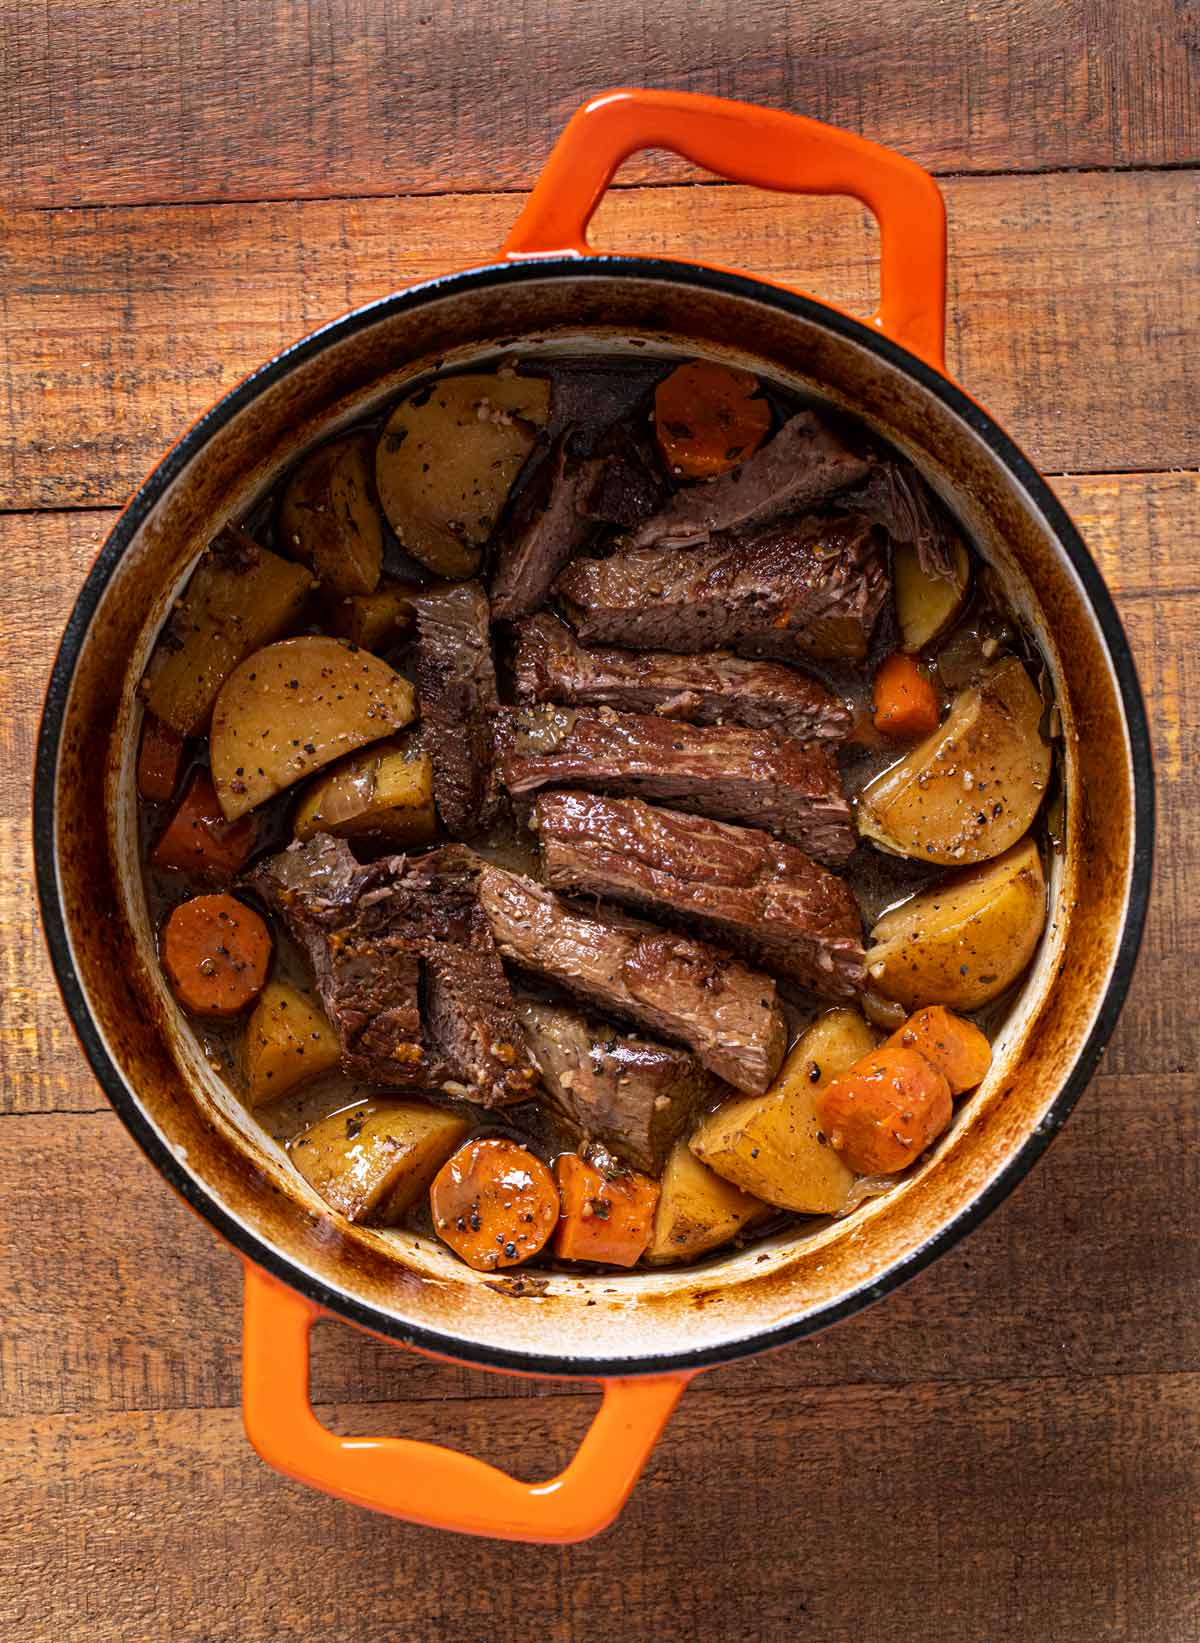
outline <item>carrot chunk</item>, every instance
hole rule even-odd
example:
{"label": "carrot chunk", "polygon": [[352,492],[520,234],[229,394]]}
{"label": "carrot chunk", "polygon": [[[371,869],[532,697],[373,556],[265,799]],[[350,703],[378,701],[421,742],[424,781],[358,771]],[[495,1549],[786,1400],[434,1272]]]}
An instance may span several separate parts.
{"label": "carrot chunk", "polygon": [[208,772],[197,771],[151,854],[152,864],[158,868],[181,871],[198,877],[218,880],[232,877],[245,863],[254,848],[257,835],[257,822],[251,815],[233,822],[225,821]]}
{"label": "carrot chunk", "polygon": [[221,1017],[237,1015],[254,1002],[265,986],[272,954],[272,939],[263,918],[255,911],[227,893],[200,895],[175,907],[162,930],[160,948],[164,969],[179,1002],[191,1013]]}
{"label": "carrot chunk", "polygon": [[976,1087],[986,1075],[991,1065],[992,1053],[988,1039],[979,1028],[940,1005],[919,1009],[887,1040],[884,1047],[898,1047],[917,1051],[947,1079],[952,1095],[956,1096]]}
{"label": "carrot chunk", "polygon": [[179,777],[184,748],[184,739],[169,727],[148,713],[144,719],[142,738],[139,750],[136,778],[137,791],[142,798],[156,802],[167,803],[173,797]]}
{"label": "carrot chunk", "polygon": [[493,1137],[472,1141],[455,1152],[437,1174],[429,1192],[434,1227],[440,1237],[471,1267],[484,1272],[519,1264],[539,1253],[551,1235],[559,1218],[560,1203],[558,1190],[549,1169],[536,1156],[508,1139]]}
{"label": "carrot chunk", "polygon": [[888,656],[877,671],[873,683],[874,725],[882,733],[894,739],[912,739],[932,733],[938,726],[940,715],[939,699],[936,690],[913,656],[897,651]]}
{"label": "carrot chunk", "polygon": [[884,1047],[863,1057],[850,1071],[833,1080],[816,1097],[817,1120],[833,1148],[854,1171],[866,1174],[890,1174],[906,1169],[948,1125],[952,1115],[950,1089],[945,1077],[914,1049]]}
{"label": "carrot chunk", "polygon": [[576,1154],[562,1154],[555,1160],[554,1171],[562,1201],[562,1214],[554,1237],[554,1254],[561,1259],[599,1262],[622,1267],[633,1267],[649,1245],[660,1188],[652,1178],[632,1171],[610,1176]]}
{"label": "carrot chunk", "polygon": [[687,478],[710,478],[728,471],[751,455],[763,441],[771,422],[769,403],[758,393],[759,383],[752,373],[708,362],[696,361],[681,365],[658,385],[655,395],[655,428],[659,445],[672,472]]}

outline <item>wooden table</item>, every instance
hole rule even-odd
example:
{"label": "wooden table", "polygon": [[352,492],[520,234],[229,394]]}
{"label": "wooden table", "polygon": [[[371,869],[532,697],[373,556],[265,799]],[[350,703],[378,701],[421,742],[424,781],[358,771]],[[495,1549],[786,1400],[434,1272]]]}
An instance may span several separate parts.
{"label": "wooden table", "polygon": [[[1200,953],[1196,756],[1200,693],[1200,24],[1194,6],[1159,0],[854,0],[574,0],[309,0],[66,3],[39,10],[6,0],[0,192],[0,566],[0,906],[4,995],[0,1005],[0,1387],[3,1451],[0,1623],[6,1638],[270,1643],[327,1636],[346,1640],[876,1640],[1181,1643],[1200,1637],[1197,1442],[1200,1378],[1196,1007]],[[127,493],[194,414],[281,344],[359,301],[494,252],[564,117],[587,92],[616,83],[672,85],[756,99],[833,120],[900,148],[942,176],[951,224],[950,366],[1050,474],[1115,589],[1151,702],[1162,810],[1154,908],[1136,985],[1100,1073],[1049,1158],[982,1229],[885,1304],[804,1345],[707,1375],[691,1390],[618,1526],[587,1546],[549,1550],[458,1540],[388,1522],[289,1484],[256,1461],[240,1434],[238,1265],[147,1167],[94,1085],[68,1030],[42,949],[29,876],[28,781],[44,678],[77,586]],[[651,155],[629,166],[602,213],[605,244],[730,260],[866,312],[875,280],[873,236],[858,206],[757,196]],[[564,1463],[595,1403],[591,1393],[436,1367],[332,1325],[321,1328],[313,1397],[335,1427],[442,1437],[535,1477]]]}

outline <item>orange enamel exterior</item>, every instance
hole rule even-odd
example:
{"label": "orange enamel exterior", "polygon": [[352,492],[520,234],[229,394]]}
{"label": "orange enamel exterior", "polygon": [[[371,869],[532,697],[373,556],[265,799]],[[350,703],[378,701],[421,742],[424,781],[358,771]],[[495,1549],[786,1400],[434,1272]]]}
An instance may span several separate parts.
{"label": "orange enamel exterior", "polygon": [[638,150],[667,149],[728,180],[787,193],[848,195],[859,199],[876,217],[880,233],[880,307],[870,323],[944,374],[946,227],[944,200],[932,176],[907,158],[858,136],[802,116],[698,94],[642,90],[614,90],[599,95],[579,109],[565,127],[505,245],[504,254],[511,258],[593,253],[587,241],[587,226],[620,165]]}
{"label": "orange enamel exterior", "polygon": [[[414,1439],[341,1438],[320,1425],[309,1402],[309,1334],[322,1309],[246,1260],[243,1363],[243,1416],[248,1439],[264,1461],[295,1479],[359,1505],[427,1526],[504,1539],[556,1543],[584,1540],[606,1528],[618,1514],[693,1373],[601,1379],[604,1400],[575,1457],[561,1474],[540,1484],[524,1484],[476,1458]],[[872,324],[943,373],[946,238],[944,205],[934,179],[906,158],[859,137],[800,116],[697,94],[617,89],[588,101],[568,122],[502,251],[513,260],[558,254],[593,255],[586,237],[589,222],[619,166],[639,149],[666,148],[729,180],[784,192],[851,195],[861,200],[878,220],[881,241],[880,306]]]}
{"label": "orange enamel exterior", "polygon": [[475,1457],[409,1438],[340,1438],[319,1423],[309,1401],[309,1332],[322,1313],[312,1302],[246,1262],[243,1359],[243,1411],[246,1433],[261,1458],[291,1477],[359,1505],[431,1527],[512,1540],[557,1543],[585,1540],[607,1527],[619,1513],[690,1377],[685,1374],[604,1380],[602,1405],[573,1459],[561,1474],[542,1483],[524,1484]]}
{"label": "orange enamel exterior", "polygon": [[[243,1364],[243,1415],[248,1438],[262,1459],[289,1476],[351,1502],[427,1526],[511,1540],[572,1543],[606,1528],[621,1510],[691,1374],[603,1380],[604,1400],[576,1455],[560,1475],[541,1484],[523,1484],[475,1457],[412,1439],[339,1438],[318,1422],[308,1397],[309,1331],[322,1314],[314,1304],[246,1261]],[[943,373],[946,237],[944,204],[934,179],[906,158],[848,132],[796,115],[701,95],[647,90],[615,90],[591,99],[568,121],[502,251],[507,258],[594,254],[586,238],[589,223],[620,164],[640,149],[666,148],[729,180],[783,192],[854,195],[872,211],[881,232],[880,306],[872,324]]]}

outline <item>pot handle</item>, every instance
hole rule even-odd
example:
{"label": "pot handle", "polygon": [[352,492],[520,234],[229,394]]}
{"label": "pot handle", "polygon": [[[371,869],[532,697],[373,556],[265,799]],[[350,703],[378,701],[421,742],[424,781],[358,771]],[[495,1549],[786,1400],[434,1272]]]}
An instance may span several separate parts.
{"label": "pot handle", "polygon": [[247,1261],[245,1265],[243,1368],[243,1419],[249,1441],[265,1462],[296,1480],[359,1505],[429,1527],[512,1540],[563,1544],[589,1538],[608,1526],[620,1511],[690,1377],[688,1373],[602,1380],[603,1402],[574,1457],[561,1474],[543,1483],[522,1483],[481,1460],[437,1445],[405,1438],[341,1438],[320,1424],[309,1401],[309,1333],[322,1314],[319,1307]]}
{"label": "pot handle", "polygon": [[845,194],[861,199],[878,221],[881,247],[880,306],[871,323],[944,373],[946,242],[945,207],[936,182],[927,172],[897,152],[813,119],[745,103],[685,92],[621,89],[602,93],[578,109],[563,130],[503,249],[513,259],[566,254],[591,255],[586,228],[618,168],[632,153],[649,148],[666,148],[729,180],[790,193]]}

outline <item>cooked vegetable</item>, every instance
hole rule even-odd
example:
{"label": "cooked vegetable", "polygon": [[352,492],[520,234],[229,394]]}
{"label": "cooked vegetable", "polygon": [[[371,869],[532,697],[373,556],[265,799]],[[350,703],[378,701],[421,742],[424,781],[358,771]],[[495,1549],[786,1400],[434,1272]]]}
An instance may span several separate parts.
{"label": "cooked vegetable", "polygon": [[655,431],[661,450],[673,473],[688,478],[711,478],[731,470],[758,449],[770,427],[771,414],[768,402],[760,395],[758,379],[748,371],[704,361],[692,361],[677,368],[657,386],[655,393]]}
{"label": "cooked vegetable", "polygon": [[690,1260],[722,1246],[753,1221],[771,1212],[761,1201],[746,1194],[707,1167],[692,1153],[685,1138],[674,1145],[661,1178],[660,1192],[651,1239],[644,1256],[649,1264],[666,1264]]}
{"label": "cooked vegetable", "polygon": [[271,982],[264,988],[247,1022],[244,1045],[244,1058],[249,1104],[254,1108],[275,1099],[337,1065],[340,1053],[337,1038],[324,1014],[309,998],[284,982]]}
{"label": "cooked vegetable", "polygon": [[405,633],[414,620],[415,611],[411,601],[412,589],[398,584],[384,584],[372,593],[353,595],[334,602],[328,615],[328,627],[333,634],[372,651],[380,649]]}
{"label": "cooked vegetable", "polygon": [[412,686],[380,659],[354,646],[322,635],[282,641],[255,653],[238,667],[223,687],[214,708],[210,742],[210,759],[215,788],[225,817],[236,819],[278,792],[343,755],[403,727],[415,717],[416,699]]}
{"label": "cooked vegetable", "polygon": [[397,406],[385,428],[376,452],[376,480],[381,505],[403,548],[440,576],[455,581],[473,576],[480,566],[482,546],[490,536],[513,483],[549,416],[550,383],[542,378],[475,374],[444,378]]}
{"label": "cooked vegetable", "polygon": [[359,432],[334,441],[311,453],[293,472],[282,494],[277,519],[277,541],[284,551],[310,565],[322,586],[337,594],[370,595],[377,586],[381,572],[383,544],[381,519],[374,499],[372,435]]}
{"label": "cooked vegetable", "polygon": [[147,713],[144,720],[136,774],[137,791],[142,798],[156,802],[169,802],[175,791],[182,763],[184,748],[183,737]]}
{"label": "cooked vegetable", "polygon": [[1042,698],[1019,660],[1010,657],[989,670],[975,687],[958,694],[943,725],[898,763],[870,782],[857,799],[857,820],[860,833],[889,852],[949,865],[986,860],[1001,853],[1025,833],[1038,810],[1050,774],[1051,751],[1038,730],[1043,710]]}
{"label": "cooked vegetable", "polygon": [[159,869],[180,871],[202,879],[224,881],[239,872],[255,848],[258,828],[254,817],[245,817],[233,823],[225,819],[208,772],[197,770],[151,853],[152,864]]}
{"label": "cooked vegetable", "polygon": [[876,923],[867,955],[868,973],[876,990],[911,1010],[936,1002],[958,1010],[976,1010],[1006,990],[1019,976],[1034,954],[1046,917],[1046,886],[1035,842],[1027,839],[993,862],[952,877],[916,895],[883,915]]}
{"label": "cooked vegetable", "polygon": [[439,1236],[474,1269],[486,1272],[522,1263],[540,1251],[556,1228],[560,1212],[559,1191],[549,1170],[538,1158],[512,1141],[491,1136],[468,1143],[447,1161],[433,1182],[430,1198],[434,1226]]}
{"label": "cooked vegetable", "polygon": [[873,721],[875,728],[889,738],[898,740],[913,739],[936,730],[940,715],[940,705],[936,690],[915,659],[902,651],[896,651],[887,657],[875,674],[872,690],[874,710]]}
{"label": "cooked vegetable", "polygon": [[629,1171],[610,1175],[575,1154],[561,1154],[555,1161],[554,1172],[563,1204],[552,1248],[559,1259],[596,1262],[623,1267],[634,1266],[650,1242],[660,1185],[648,1176]]}
{"label": "cooked vegetable", "polygon": [[805,1078],[814,1090],[821,1090],[835,1077],[848,1070],[876,1047],[879,1036],[857,1008],[840,1007],[826,1010],[807,1027],[789,1054],[789,1062],[795,1059]]}
{"label": "cooked vegetable", "polygon": [[851,1070],[838,1076],[816,1096],[816,1116],[832,1148],[851,1169],[860,1174],[892,1174],[907,1168],[948,1125],[953,1112],[949,1086],[944,1076],[914,1049],[883,1047],[868,1054]]}
{"label": "cooked vegetable", "polygon": [[468,1128],[465,1119],[421,1102],[374,1101],[339,1111],[318,1121],[289,1144],[289,1156],[305,1180],[333,1209],[352,1222],[395,1225],[426,1192],[434,1176]]}
{"label": "cooked vegetable", "polygon": [[952,1095],[957,1096],[979,1085],[991,1067],[992,1053],[987,1037],[972,1023],[957,1016],[941,1005],[920,1009],[886,1041],[885,1048],[897,1047],[913,1049],[924,1056],[947,1080]]}
{"label": "cooked vegetable", "polygon": [[771,1204],[803,1214],[834,1213],[843,1206],[854,1178],[853,1173],[830,1146],[816,1115],[816,1094],[838,1073],[850,1067],[874,1047],[875,1036],[856,1009],[836,1009],[819,1018],[793,1047],[772,1087],[761,1097],[732,1097],[704,1119],[690,1140],[691,1149],[706,1165],[747,1192]]}
{"label": "cooked vegetable", "polygon": [[242,530],[228,526],[202,557],[156,645],[139,690],[152,714],[184,738],[203,733],[221,685],[247,655],[283,635],[298,623],[314,583],[310,572],[262,548]]}
{"label": "cooked vegetable", "polygon": [[271,934],[260,914],[227,893],[201,895],[174,907],[163,928],[160,945],[161,958],[170,984],[182,1006],[194,1014],[222,1017],[236,1015],[253,1003],[264,988],[273,950]]}
{"label": "cooked vegetable", "polygon": [[961,610],[966,597],[970,571],[968,555],[960,540],[953,543],[953,579],[930,575],[922,568],[917,548],[911,543],[897,543],[893,549],[893,585],[896,610],[901,632],[903,650],[916,653],[937,638],[947,629]]}
{"label": "cooked vegetable", "polygon": [[431,842],[437,837],[437,820],[433,796],[432,762],[428,754],[387,741],[352,755],[308,786],[294,818],[295,837],[305,840],[320,831],[346,837],[371,837],[402,848]]}

